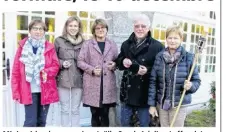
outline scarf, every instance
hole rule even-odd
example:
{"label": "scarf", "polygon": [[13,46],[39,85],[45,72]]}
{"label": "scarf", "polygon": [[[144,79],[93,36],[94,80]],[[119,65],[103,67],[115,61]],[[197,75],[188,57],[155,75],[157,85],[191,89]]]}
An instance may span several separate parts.
{"label": "scarf", "polygon": [[178,60],[181,55],[182,48],[181,47],[181,46],[177,48],[175,53],[171,55],[169,51],[169,47],[168,49],[167,47],[163,53],[163,57],[167,65],[168,63],[171,68]]}
{"label": "scarf", "polygon": [[76,45],[80,44],[83,40],[82,36],[80,35],[79,34],[76,38],[71,36],[72,35],[67,34],[66,38],[74,45]]}
{"label": "scarf", "polygon": [[143,43],[144,45],[144,43],[146,40],[146,38],[142,39],[136,39],[136,48],[139,48]]}
{"label": "scarf", "polygon": [[[37,85],[40,86],[40,71],[44,69],[45,61],[44,55],[45,45],[45,34],[41,39],[37,40],[30,37],[28,38],[23,47],[20,59],[19,59],[25,66],[25,72],[26,80],[27,82],[31,82],[33,79],[35,80]],[[33,53],[33,49],[32,47],[38,48],[36,54]]]}
{"label": "scarf", "polygon": [[[183,48],[179,47],[177,48],[175,53],[171,55],[169,51],[169,47],[168,49],[167,47],[163,53],[163,57],[165,61],[166,65],[166,71],[165,75],[166,73],[165,77],[167,77],[164,79],[168,80],[172,77],[170,76],[171,74],[169,71],[178,60],[180,58],[182,49]],[[167,110],[171,109],[172,103],[172,99],[171,101],[170,97],[171,93],[170,95],[163,95],[166,96],[163,103],[162,108],[162,109]],[[166,85],[166,91],[172,92],[171,91],[172,86]]]}

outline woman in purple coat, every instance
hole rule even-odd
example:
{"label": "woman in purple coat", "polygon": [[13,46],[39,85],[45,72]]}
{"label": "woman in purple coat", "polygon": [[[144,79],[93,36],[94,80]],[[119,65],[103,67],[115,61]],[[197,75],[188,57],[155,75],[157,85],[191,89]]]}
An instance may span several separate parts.
{"label": "woman in purple coat", "polygon": [[109,120],[108,116],[110,107],[114,107],[116,103],[116,79],[114,71],[115,69],[115,63],[114,61],[117,57],[118,53],[117,49],[117,45],[106,37],[107,36],[108,26],[105,20],[101,19],[96,19],[93,24],[91,30],[93,37],[92,39],[85,41],[82,47],[78,57],[78,66],[84,71],[83,78],[83,100],[84,106],[90,107],[92,115],[91,123],[93,127],[96,126],[109,126]]}

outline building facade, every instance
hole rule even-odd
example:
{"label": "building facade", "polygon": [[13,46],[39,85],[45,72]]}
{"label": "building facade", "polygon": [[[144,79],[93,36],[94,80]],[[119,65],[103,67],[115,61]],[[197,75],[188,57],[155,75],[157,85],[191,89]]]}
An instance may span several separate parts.
{"label": "building facade", "polygon": [[[109,27],[108,36],[115,41],[120,49],[122,42],[126,40],[133,30],[132,21],[133,16],[139,13],[143,13],[148,15],[152,23],[151,29],[152,35],[154,38],[165,44],[166,28],[173,24],[179,24],[183,27],[184,33],[184,39],[182,44],[189,52],[194,52],[196,43],[204,29],[204,28],[208,28],[208,33],[206,47],[198,60],[198,64],[200,75],[202,80],[202,84],[199,90],[193,96],[192,104],[201,104],[207,102],[210,97],[209,91],[211,82],[215,81],[216,55],[216,18],[215,13],[211,11],[201,12],[194,12],[190,11],[186,12],[110,12],[94,12],[78,11],[58,12],[36,11],[21,11],[17,12],[6,12],[2,14],[3,20],[2,32],[3,48],[2,54],[3,56],[3,90],[2,88],[3,96],[3,126],[23,126],[24,118],[24,109],[23,105],[18,104],[13,101],[11,96],[10,75],[10,70],[12,67],[14,57],[17,47],[18,41],[27,36],[28,36],[28,25],[32,19],[41,19],[46,23],[48,30],[46,33],[46,39],[53,43],[55,38],[61,35],[65,21],[70,16],[77,15],[81,20],[84,28],[83,30],[85,39],[91,38],[92,36],[90,29],[92,24],[96,18],[103,18],[107,20]],[[51,105],[47,120],[47,126],[60,126],[60,103],[56,103]],[[89,109],[81,106],[81,119],[80,121],[81,125],[85,126],[90,124],[90,119],[91,115]],[[120,78],[118,75],[117,79],[118,83],[117,85],[119,88]]]}

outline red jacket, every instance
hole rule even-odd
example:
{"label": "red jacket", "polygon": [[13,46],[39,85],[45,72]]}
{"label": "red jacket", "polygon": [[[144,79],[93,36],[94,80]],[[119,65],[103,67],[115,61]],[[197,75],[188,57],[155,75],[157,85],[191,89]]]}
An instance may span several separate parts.
{"label": "red jacket", "polygon": [[[45,59],[45,63],[44,70],[47,74],[47,80],[48,81],[44,82],[43,81],[41,73],[40,74],[40,78],[41,85],[40,83],[41,89],[41,104],[43,105],[52,103],[60,101],[59,100],[59,98],[57,89],[56,80],[55,78],[58,72],[59,68],[59,63],[54,47],[55,46],[47,41],[45,43],[45,49],[44,53]],[[14,59],[14,62],[12,70],[12,74],[11,83],[13,98],[14,100],[18,100],[21,104],[26,104],[24,105],[32,104],[32,97],[31,92],[30,83],[26,81],[25,72],[25,65],[21,62],[19,60],[23,47],[25,43],[28,38],[24,38],[26,39],[21,40]]]}

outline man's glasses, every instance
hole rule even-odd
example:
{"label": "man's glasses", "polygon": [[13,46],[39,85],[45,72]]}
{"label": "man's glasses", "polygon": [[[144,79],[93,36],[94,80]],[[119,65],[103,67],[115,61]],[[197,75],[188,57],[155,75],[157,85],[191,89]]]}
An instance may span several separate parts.
{"label": "man's glasses", "polygon": [[143,29],[144,29],[148,26],[144,25],[134,25],[135,28],[138,29],[141,27]]}

